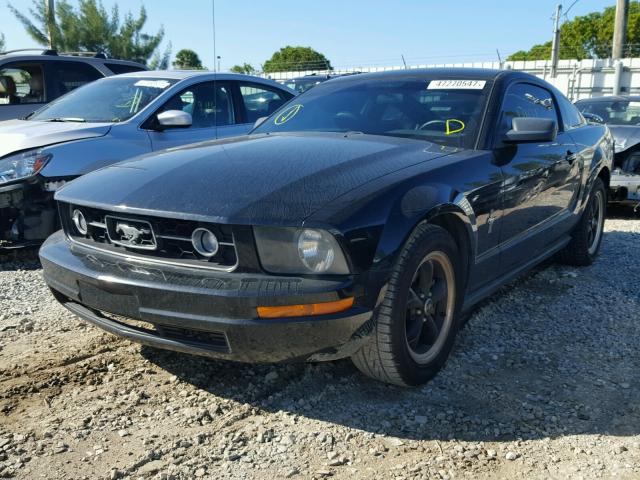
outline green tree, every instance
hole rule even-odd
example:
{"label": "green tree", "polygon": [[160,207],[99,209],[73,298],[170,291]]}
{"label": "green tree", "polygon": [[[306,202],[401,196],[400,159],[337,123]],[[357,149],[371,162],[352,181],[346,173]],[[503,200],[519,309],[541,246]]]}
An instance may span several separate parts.
{"label": "green tree", "polygon": [[256,69],[250,64],[246,63],[241,64],[243,65],[234,65],[230,70],[231,72],[250,75],[257,73]]}
{"label": "green tree", "polygon": [[[610,58],[612,51],[612,43],[614,27],[615,6],[606,7],[602,12],[594,12],[583,16],[579,16],[562,24],[560,32],[560,58],[565,59],[575,58],[579,59],[588,58]],[[630,2],[627,32],[627,44],[624,49],[625,56],[634,57],[640,55],[640,1]],[[519,51],[509,56],[507,60],[542,60],[551,58],[551,40],[545,43],[534,45],[531,49]]]}
{"label": "green tree", "polygon": [[12,5],[8,7],[33,40],[44,46],[48,46],[50,36],[52,48],[62,51],[92,51],[101,52],[111,57],[146,63],[152,56],[164,38],[164,31],[162,27],[155,35],[144,33],[143,29],[147,19],[146,8],[141,7],[136,18],[130,11],[121,18],[117,4],[108,13],[100,0],[79,0],[77,9],[65,0],[57,0],[54,12],[48,12],[44,2],[40,0],[33,0],[32,5],[27,14],[22,12]]}
{"label": "green tree", "polygon": [[178,51],[175,58],[173,62],[173,67],[177,69],[190,70],[200,70],[204,69],[204,68],[199,57],[195,51],[188,49],[183,49]]}
{"label": "green tree", "polygon": [[0,52],[4,51],[5,45],[5,39],[4,35],[0,33]]}
{"label": "green tree", "polygon": [[296,71],[311,70],[333,70],[330,62],[325,56],[309,47],[291,46],[286,46],[273,54],[271,58],[264,63],[263,68],[264,72]]}
{"label": "green tree", "polygon": [[163,52],[156,51],[153,55],[151,59],[147,63],[150,70],[167,70],[169,67],[172,45],[169,41],[169,43]]}

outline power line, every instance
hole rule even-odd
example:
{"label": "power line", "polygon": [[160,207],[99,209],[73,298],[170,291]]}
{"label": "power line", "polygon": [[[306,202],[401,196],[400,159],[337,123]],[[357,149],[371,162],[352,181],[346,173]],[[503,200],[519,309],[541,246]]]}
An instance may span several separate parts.
{"label": "power line", "polygon": [[573,7],[580,0],[574,0],[574,1],[568,8],[565,12],[564,15],[565,19],[568,20],[568,14],[569,12]]}

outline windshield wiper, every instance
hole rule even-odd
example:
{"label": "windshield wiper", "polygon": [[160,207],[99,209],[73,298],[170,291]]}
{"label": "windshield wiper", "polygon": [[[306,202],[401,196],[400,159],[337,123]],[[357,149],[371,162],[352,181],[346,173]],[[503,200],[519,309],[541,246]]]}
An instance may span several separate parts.
{"label": "windshield wiper", "polygon": [[59,117],[55,118],[51,118],[42,121],[51,122],[71,122],[84,123],[87,121],[83,118],[77,117]]}

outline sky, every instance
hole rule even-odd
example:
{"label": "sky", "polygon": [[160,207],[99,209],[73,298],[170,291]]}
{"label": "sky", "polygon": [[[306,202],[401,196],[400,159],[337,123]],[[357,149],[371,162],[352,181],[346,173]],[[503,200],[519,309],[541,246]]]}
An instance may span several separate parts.
{"label": "sky", "polygon": [[[335,68],[355,68],[361,66],[402,65],[402,54],[409,65],[433,63],[483,61],[497,60],[497,49],[503,59],[514,52],[551,39],[553,28],[552,17],[559,0],[339,0],[272,0],[268,1],[208,0],[101,0],[107,9],[117,3],[121,12],[132,11],[136,13],[143,4],[149,16],[145,31],[155,33],[162,25],[165,30],[165,46],[170,40],[173,54],[184,47],[195,50],[208,68],[214,68],[212,20],[212,2],[215,1],[216,49],[222,71],[245,61],[257,68],[276,51],[286,45],[310,46],[327,56]],[[0,33],[4,33],[7,49],[37,47],[7,8],[8,2],[25,12],[33,0],[0,0]],[[578,0],[568,13],[568,19],[615,5],[615,0]],[[562,1],[565,11],[574,1]]]}

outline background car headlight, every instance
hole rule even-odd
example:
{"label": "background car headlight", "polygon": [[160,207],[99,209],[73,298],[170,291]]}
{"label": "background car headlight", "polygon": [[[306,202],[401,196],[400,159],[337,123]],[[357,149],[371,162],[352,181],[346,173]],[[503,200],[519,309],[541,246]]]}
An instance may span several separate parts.
{"label": "background car headlight", "polygon": [[349,274],[349,269],[344,254],[335,237],[326,230],[270,227],[255,227],[254,232],[260,260],[265,270],[274,273],[305,274]]}
{"label": "background car headlight", "polygon": [[0,184],[7,183],[12,181],[30,177],[36,174],[45,166],[52,156],[51,154],[45,154],[40,150],[32,150],[23,152],[6,157],[0,160]]}

